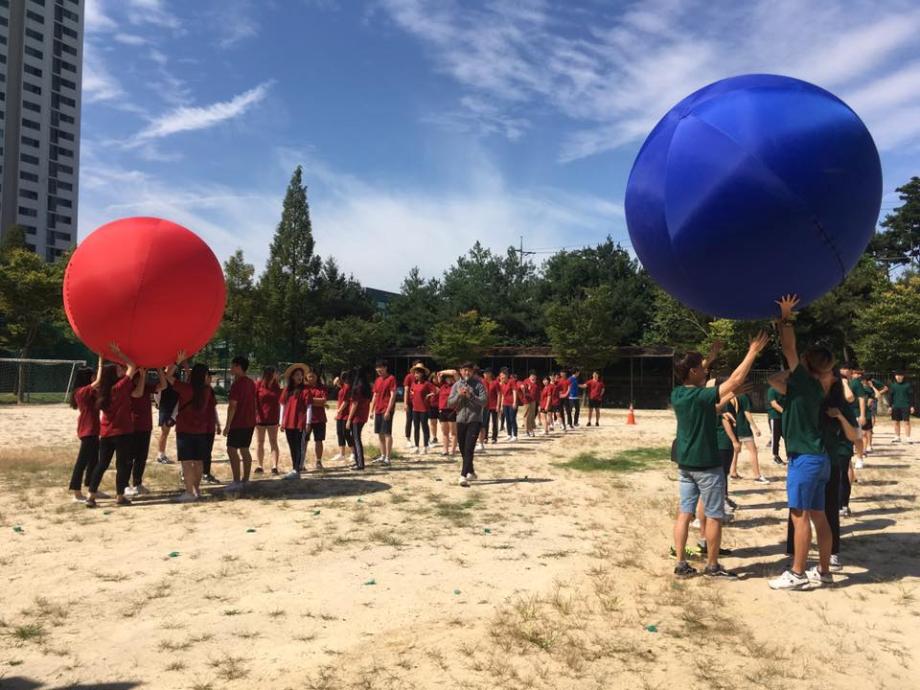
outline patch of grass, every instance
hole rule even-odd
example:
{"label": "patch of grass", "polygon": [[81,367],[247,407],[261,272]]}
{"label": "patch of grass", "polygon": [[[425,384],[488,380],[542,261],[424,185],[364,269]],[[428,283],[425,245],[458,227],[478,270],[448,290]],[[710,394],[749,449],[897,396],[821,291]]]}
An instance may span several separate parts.
{"label": "patch of grass", "polygon": [[29,623],[16,626],[10,631],[10,636],[20,642],[34,642],[41,643],[47,635],[47,632],[42,624],[38,623]]}
{"label": "patch of grass", "polygon": [[222,613],[226,616],[237,616],[242,614],[243,612],[241,610],[233,608],[234,609],[225,609]]}
{"label": "patch of grass", "polygon": [[583,452],[563,463],[554,463],[554,466],[588,472],[628,472],[645,470],[670,459],[670,449],[666,447],[653,447],[630,449],[619,452],[610,457],[601,457],[595,452]]}
{"label": "patch of grass", "polygon": [[216,674],[220,679],[228,682],[244,678],[249,675],[249,671],[243,664],[244,658],[226,655],[220,658],[212,660],[209,665],[215,669]]}
{"label": "patch of grass", "polygon": [[396,536],[387,530],[376,530],[370,533],[369,538],[373,541],[389,546],[395,547],[399,547],[403,545],[403,542]]}
{"label": "patch of grass", "polygon": [[176,672],[184,670],[186,668],[186,664],[181,661],[174,661],[170,663],[165,667],[165,671],[174,671]]}
{"label": "patch of grass", "polygon": [[481,495],[473,491],[466,500],[458,501],[449,501],[435,495],[431,496],[433,502],[436,514],[440,517],[449,521],[456,526],[466,526],[470,524],[472,516],[470,512],[481,504]]}

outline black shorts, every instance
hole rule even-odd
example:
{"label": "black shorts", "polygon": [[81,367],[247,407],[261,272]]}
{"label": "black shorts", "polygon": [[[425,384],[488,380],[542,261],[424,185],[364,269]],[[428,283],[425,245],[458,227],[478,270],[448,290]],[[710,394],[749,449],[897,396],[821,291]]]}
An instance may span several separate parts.
{"label": "black shorts", "polygon": [[872,430],[874,426],[872,418],[867,418],[866,423],[860,428],[864,431],[870,431]]}
{"label": "black shorts", "polygon": [[438,419],[442,422],[455,422],[457,417],[457,411],[453,409],[444,409],[439,411]]}
{"label": "black shorts", "polygon": [[347,428],[347,419],[336,419],[336,429],[338,445],[341,447],[353,447],[354,443],[350,429]]}
{"label": "black shorts", "polygon": [[734,458],[734,448],[724,449],[719,448],[718,451],[719,457],[721,461],[723,470],[726,476],[730,473],[731,465]]}
{"label": "black shorts", "polygon": [[305,440],[308,441],[312,437],[315,442],[321,442],[325,440],[326,434],[326,421],[321,423],[316,423],[311,425],[305,434]]}
{"label": "black shorts", "polygon": [[374,433],[381,435],[392,435],[392,416],[387,420],[382,412],[375,415],[374,422]]}
{"label": "black shorts", "polygon": [[588,403],[589,409],[600,409],[602,401],[596,400],[591,400],[589,399]]}
{"label": "black shorts", "polygon": [[440,419],[440,414],[439,410],[429,410],[427,414],[428,419],[431,420],[436,420],[436,421]]}
{"label": "black shorts", "polygon": [[202,458],[205,463],[212,461],[213,447],[216,435],[214,432],[207,434],[208,439],[207,452],[206,457]]}
{"label": "black shorts", "polygon": [[893,421],[900,422],[910,422],[910,408],[892,408],[891,413],[891,417]]}
{"label": "black shorts", "polygon": [[180,461],[204,461],[210,454],[210,446],[209,439],[210,435],[206,433],[202,434],[177,433],[176,439],[178,459]]}
{"label": "black shorts", "polygon": [[246,428],[238,428],[230,429],[227,436],[227,447],[237,449],[248,449],[251,445],[253,435],[254,431],[254,427],[248,427]]}

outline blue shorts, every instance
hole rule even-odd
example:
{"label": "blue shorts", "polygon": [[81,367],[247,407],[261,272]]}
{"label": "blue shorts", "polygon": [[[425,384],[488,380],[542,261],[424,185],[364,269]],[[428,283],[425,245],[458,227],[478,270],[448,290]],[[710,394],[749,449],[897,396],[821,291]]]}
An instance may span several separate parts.
{"label": "blue shorts", "polygon": [[704,514],[707,518],[724,519],[724,505],[726,485],[725,475],[721,465],[715,467],[699,470],[678,469],[680,504],[680,513],[695,514],[698,500],[702,499]]}
{"label": "blue shorts", "polygon": [[830,476],[830,461],[827,455],[807,455],[803,454],[788,458],[787,493],[789,508],[798,510],[825,511],[825,488]]}

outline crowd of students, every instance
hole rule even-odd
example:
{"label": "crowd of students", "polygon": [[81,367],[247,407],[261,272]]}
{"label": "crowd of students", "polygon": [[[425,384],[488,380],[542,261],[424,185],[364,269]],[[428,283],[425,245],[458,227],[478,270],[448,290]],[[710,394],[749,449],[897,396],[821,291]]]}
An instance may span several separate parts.
{"label": "crowd of students", "polygon": [[[840,571],[840,518],[849,515],[850,490],[872,449],[872,431],[880,397],[890,394],[896,444],[901,442],[901,425],[909,442],[913,391],[902,372],[888,385],[871,378],[850,362],[837,368],[832,353],[824,347],[811,347],[799,356],[793,326],[797,297],[788,295],[779,300],[780,316],[775,323],[787,368],[770,377],[767,399],[773,461],[787,468],[786,484],[789,513],[786,550],[792,561],[782,575],[768,582],[772,589],[814,588],[833,583],[832,571]],[[742,448],[749,451],[755,481],[769,483],[759,467],[755,437],[761,435],[751,413],[748,377],[757,357],[770,340],[763,332],[752,340],[745,359],[727,378],[710,378],[710,369],[721,348],[717,342],[707,356],[692,351],[675,363],[679,384],[672,392],[671,402],[677,418],[677,434],[671,454],[678,467],[680,497],[672,554],[678,561],[674,571],[677,577],[691,577],[698,571],[687,562],[689,531],[695,517],[700,529],[699,552],[708,559],[702,574],[720,578],[738,577],[723,567],[718,558],[731,552],[721,548],[722,523],[731,521],[736,504],[728,494],[729,478],[739,479],[738,462]],[[819,564],[807,569],[813,527],[817,536]],[[785,463],[780,454],[780,441],[784,441],[787,457]]]}
{"label": "crowd of students", "polygon": [[[243,356],[233,358],[225,423],[221,424],[209,369],[202,363],[191,365],[184,351],[177,354],[176,363],[154,373],[137,367],[113,343],[111,352],[121,363],[107,363],[101,354],[97,371],[85,367],[77,372],[70,405],[79,411],[77,430],[80,446],[69,487],[75,500],[95,508],[98,498],[109,498],[98,487],[114,456],[116,463],[116,504],[131,505],[131,497],[149,493],[143,482],[152,433],[154,400],[159,408],[158,463],[170,464],[166,445],[173,426],[184,493],[175,500],[188,503],[200,499],[202,483],[222,484],[210,471],[216,435],[224,434],[233,479],[224,487],[230,491],[243,489],[254,473],[280,475],[279,429],[285,433],[293,467],[280,478],[298,480],[306,470],[306,452],[312,440],[316,470],[323,470],[327,425],[328,388],[320,375],[305,363],[290,364],[280,377],[275,367],[265,367],[257,381],[248,376],[249,361]],[[544,434],[579,426],[582,394],[587,395],[588,426],[600,424],[600,410],[605,390],[598,371],[582,384],[579,371],[562,371],[541,380],[533,370],[524,381],[504,367],[496,374],[468,362],[455,369],[432,372],[421,362],[415,362],[403,382],[406,447],[415,454],[426,454],[439,445],[445,457],[462,456],[459,484],[465,486],[476,479],[473,456],[504,432],[507,443],[518,441],[518,414],[522,410],[525,436]],[[366,465],[362,431],[371,418],[381,454],[369,462],[390,466],[393,456],[393,418],[398,395],[397,382],[385,361],[378,361],[373,382],[362,366],[341,372],[331,383],[337,392],[333,414],[338,452],[330,461],[348,463],[351,471],[362,472]],[[250,450],[255,438],[255,460]]]}

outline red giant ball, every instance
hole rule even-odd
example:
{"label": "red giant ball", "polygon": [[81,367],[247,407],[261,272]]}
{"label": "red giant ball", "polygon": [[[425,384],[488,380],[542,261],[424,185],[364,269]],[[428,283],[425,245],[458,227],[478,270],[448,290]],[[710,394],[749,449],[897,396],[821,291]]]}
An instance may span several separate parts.
{"label": "red giant ball", "polygon": [[212,337],[222,318],[226,296],[225,284],[220,264],[208,245],[190,230],[166,220],[149,217],[135,217],[115,221],[100,227],[81,242],[70,259],[63,282],[63,297],[66,314],[75,333],[92,350],[115,360],[108,345],[113,342],[137,365],[150,368],[164,366],[174,361],[178,351],[185,350],[191,355],[201,349]]}

